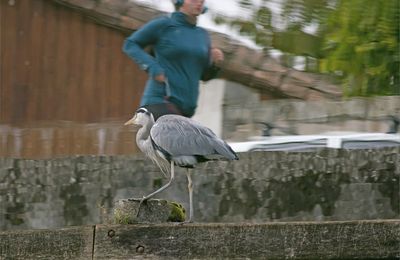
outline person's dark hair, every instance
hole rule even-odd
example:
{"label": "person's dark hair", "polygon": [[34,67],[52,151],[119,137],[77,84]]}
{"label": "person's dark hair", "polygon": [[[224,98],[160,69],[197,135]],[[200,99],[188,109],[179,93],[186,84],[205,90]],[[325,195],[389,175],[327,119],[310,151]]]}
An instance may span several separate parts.
{"label": "person's dark hair", "polygon": [[183,4],[184,0],[172,0],[173,5],[174,3],[175,11],[179,11],[179,9]]}
{"label": "person's dark hair", "polygon": [[[180,7],[183,5],[184,1],[185,0],[172,0],[173,5],[174,3],[175,11],[179,11]],[[204,6],[202,12],[202,14],[206,13],[208,9],[206,6]]]}

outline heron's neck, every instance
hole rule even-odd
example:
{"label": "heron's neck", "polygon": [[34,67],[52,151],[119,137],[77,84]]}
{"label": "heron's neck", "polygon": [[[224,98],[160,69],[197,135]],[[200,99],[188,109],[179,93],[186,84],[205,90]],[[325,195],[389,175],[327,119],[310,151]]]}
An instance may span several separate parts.
{"label": "heron's neck", "polygon": [[146,124],[139,129],[136,136],[136,141],[139,148],[144,152],[145,152],[144,149],[149,146],[146,146],[146,143],[151,142],[150,137],[150,131],[152,127],[154,124],[154,122],[150,122],[149,124]]}

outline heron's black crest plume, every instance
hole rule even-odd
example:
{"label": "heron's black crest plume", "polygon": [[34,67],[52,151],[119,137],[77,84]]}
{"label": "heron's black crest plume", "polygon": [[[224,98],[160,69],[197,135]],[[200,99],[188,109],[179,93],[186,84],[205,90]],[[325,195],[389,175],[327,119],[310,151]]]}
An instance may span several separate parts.
{"label": "heron's black crest plume", "polygon": [[142,107],[138,109],[137,108],[136,113],[145,113],[146,115],[150,115],[151,113],[145,108]]}

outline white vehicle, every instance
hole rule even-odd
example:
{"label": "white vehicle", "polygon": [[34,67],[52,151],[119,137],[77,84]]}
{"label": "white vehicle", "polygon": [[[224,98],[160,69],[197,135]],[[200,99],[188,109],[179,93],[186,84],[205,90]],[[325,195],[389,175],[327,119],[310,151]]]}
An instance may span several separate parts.
{"label": "white vehicle", "polygon": [[311,151],[316,149],[325,147],[332,148],[355,149],[365,149],[400,146],[400,134],[369,133],[349,132],[328,132],[323,134],[313,135],[298,135],[276,136],[268,136],[254,137],[251,141],[239,142],[230,142],[229,144],[235,152],[260,151]]}

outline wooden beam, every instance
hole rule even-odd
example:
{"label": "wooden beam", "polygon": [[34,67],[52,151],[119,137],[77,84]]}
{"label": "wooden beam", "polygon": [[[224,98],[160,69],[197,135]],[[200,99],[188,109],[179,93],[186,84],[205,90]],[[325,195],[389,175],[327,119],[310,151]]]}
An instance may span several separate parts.
{"label": "wooden beam", "polygon": [[72,227],[55,230],[35,230],[0,232],[0,259],[289,259],[398,259],[400,255],[400,220],[367,220],[363,221],[305,222],[267,223],[218,223],[130,225],[101,225],[81,227]]}
{"label": "wooden beam", "polygon": [[71,227],[62,229],[46,230],[32,230],[16,231],[0,232],[0,259],[92,259],[94,232],[94,226],[85,226],[83,227]]}

